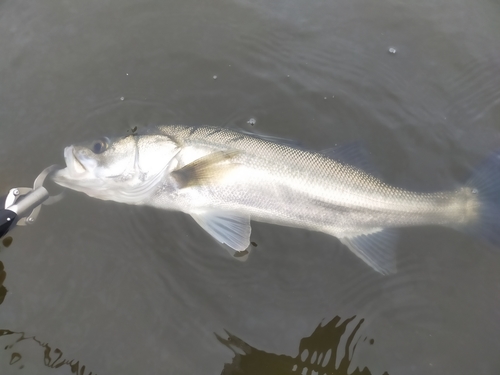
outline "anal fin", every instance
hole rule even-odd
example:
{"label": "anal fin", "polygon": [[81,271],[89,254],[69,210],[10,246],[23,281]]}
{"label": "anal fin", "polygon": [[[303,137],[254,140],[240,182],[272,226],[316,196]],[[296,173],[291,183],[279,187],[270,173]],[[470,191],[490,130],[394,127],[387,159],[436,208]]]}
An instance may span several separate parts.
{"label": "anal fin", "polygon": [[384,275],[396,272],[397,268],[396,264],[395,247],[397,241],[398,235],[397,229],[390,228],[388,229],[383,229],[374,233],[362,234],[356,236],[350,237],[339,238],[340,241],[350,249],[353,253],[364,261],[368,265],[376,271]]}

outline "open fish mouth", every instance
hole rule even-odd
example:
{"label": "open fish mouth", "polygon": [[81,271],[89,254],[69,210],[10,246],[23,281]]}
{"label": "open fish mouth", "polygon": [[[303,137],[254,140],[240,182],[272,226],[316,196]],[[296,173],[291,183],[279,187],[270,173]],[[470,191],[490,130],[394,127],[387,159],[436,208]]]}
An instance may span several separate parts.
{"label": "open fish mouth", "polygon": [[87,172],[87,170],[85,166],[80,160],[76,154],[75,150],[72,146],[72,150],[73,160],[75,161],[73,164],[75,168],[75,170],[79,170],[82,172]]}
{"label": "open fish mouth", "polygon": [[70,146],[65,148],[64,153],[65,160],[68,172],[76,176],[84,174],[89,172],[85,165],[78,156],[74,146]]}
{"label": "open fish mouth", "polygon": [[77,147],[69,146],[64,149],[64,155],[66,166],[67,167],[57,171],[52,175],[53,181],[64,187],[84,192],[90,196],[97,196],[91,192],[102,190],[104,185],[103,181],[97,178],[94,173],[92,160],[90,160],[80,153]]}
{"label": "open fish mouth", "polygon": [[54,181],[58,183],[63,186],[72,188],[80,184],[83,179],[88,176],[89,170],[78,156],[77,151],[74,146],[69,146],[64,149],[64,155],[66,167],[54,173],[52,177]]}

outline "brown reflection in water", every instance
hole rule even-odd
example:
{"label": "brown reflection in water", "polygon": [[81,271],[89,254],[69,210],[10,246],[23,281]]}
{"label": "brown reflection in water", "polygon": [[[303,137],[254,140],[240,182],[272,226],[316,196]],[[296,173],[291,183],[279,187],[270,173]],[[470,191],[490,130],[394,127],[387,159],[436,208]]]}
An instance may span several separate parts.
{"label": "brown reflection in water", "polygon": [[[58,369],[66,365],[72,374],[85,375],[96,375],[95,373],[87,372],[85,366],[80,364],[80,362],[73,359],[69,360],[64,358],[63,352],[58,348],[52,349],[52,347],[47,344],[39,340],[34,336],[25,336],[25,332],[15,332],[8,330],[0,329],[0,339],[7,337],[11,338],[12,340],[10,344],[4,346],[4,351],[13,350],[15,346],[24,341],[38,345],[44,351],[43,360],[45,366],[54,369]],[[12,366],[16,365],[22,358],[22,354],[18,351],[11,353],[11,358],[9,364]],[[22,369],[25,365],[20,364],[18,369]]]}
{"label": "brown reflection in water", "polygon": [[[50,368],[57,369],[67,365],[72,374],[85,375],[96,375],[95,373],[89,372],[87,374],[85,366],[80,364],[80,362],[73,359],[69,360],[64,358],[63,353],[59,348],[52,349],[52,347],[47,344],[39,340],[34,336],[25,336],[25,332],[16,332],[5,329],[0,329],[0,343],[5,339],[12,339],[8,345],[0,345],[0,349],[3,346],[4,350],[7,351],[13,350],[15,346],[22,342],[33,343],[43,349],[44,353],[43,357],[44,365]],[[0,304],[3,304],[7,289],[2,285],[6,278],[6,273],[4,269],[4,264],[0,260]],[[19,349],[16,351],[12,351],[10,358],[9,365],[13,366],[17,365],[19,369],[23,369],[24,365],[19,362],[23,359]]]}
{"label": "brown reflection in water", "polygon": [[[0,261],[0,304],[2,304],[5,298],[7,293],[7,289],[6,288],[3,284],[6,278],[6,273],[4,269],[4,265],[2,261]],[[12,243],[13,241],[12,237],[9,236],[2,239],[1,243],[5,248],[9,247]]]}
{"label": "brown reflection in water", "polygon": [[[341,348],[340,352],[342,356],[337,368],[336,364],[338,360],[340,341],[346,330],[348,324],[356,318],[356,315],[339,324],[341,318],[337,316],[324,326],[319,325],[311,335],[300,340],[298,356],[294,357],[269,353],[254,348],[242,340],[226,331],[228,338],[224,339],[216,334],[218,340],[235,353],[232,363],[225,365],[221,375],[287,375],[306,374],[329,375],[372,375],[367,366],[361,370],[357,367],[351,374],[348,370],[359,340],[350,349],[355,336],[365,319],[360,320],[346,340],[345,348]],[[369,339],[369,345],[374,344],[374,339]],[[383,375],[389,375],[385,371]],[[366,342],[366,336],[363,341]]]}
{"label": "brown reflection in water", "polygon": [[[360,320],[347,338],[345,346],[341,351],[342,356],[337,369],[336,364],[339,357],[339,346],[348,324],[354,320],[356,315],[339,323],[342,319],[338,315],[324,326],[320,324],[309,337],[300,340],[298,356],[294,357],[270,353],[254,348],[242,340],[226,331],[229,338],[225,339],[216,334],[217,339],[235,353],[232,363],[224,365],[221,375],[294,375],[298,374],[335,375],[372,375],[367,366],[362,369],[357,368],[351,373],[347,372],[360,339],[352,345],[356,334],[363,323],[364,319]],[[16,332],[6,329],[0,329],[0,343],[5,339],[12,339],[10,344],[4,346],[0,344],[7,351],[12,351],[9,363],[12,366],[17,365],[20,370],[25,366],[20,363],[22,356],[19,349],[14,351],[15,346],[22,342],[33,343],[43,349],[43,362],[46,367],[58,369],[66,365],[72,374],[85,375],[97,375],[91,372],[86,373],[86,367],[73,359],[69,360],[65,358],[63,352],[58,348],[53,349],[50,345],[39,340],[34,336],[25,336],[25,332]],[[0,260],[0,305],[4,300],[7,290],[3,285],[6,275],[3,264]],[[374,340],[365,337],[363,341],[370,345],[374,345]],[[389,375],[385,371],[383,375]]]}
{"label": "brown reflection in water", "polygon": [[7,290],[3,284],[6,278],[6,273],[4,269],[4,266],[3,262],[0,261],[0,304],[2,304],[4,300],[7,293]]}
{"label": "brown reflection in water", "polygon": [[13,240],[13,238],[9,236],[4,238],[3,237],[2,242],[3,246],[7,248],[8,247],[12,244]]}

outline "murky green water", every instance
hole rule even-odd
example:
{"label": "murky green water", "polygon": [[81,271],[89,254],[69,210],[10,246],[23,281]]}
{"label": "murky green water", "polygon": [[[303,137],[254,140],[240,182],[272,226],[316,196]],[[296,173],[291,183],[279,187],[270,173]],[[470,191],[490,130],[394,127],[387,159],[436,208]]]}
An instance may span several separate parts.
{"label": "murky green water", "polygon": [[[250,130],[298,140],[308,148],[320,150],[340,143],[360,141],[366,145],[385,180],[402,187],[428,191],[456,186],[466,179],[474,166],[500,146],[500,3],[486,0],[392,1],[193,1],[35,1],[0,1],[0,196],[15,186],[29,186],[40,171],[52,163],[63,163],[63,146],[105,134],[125,134],[130,128],[162,123],[205,124]],[[494,374],[500,372],[500,252],[453,230],[434,227],[403,229],[397,250],[399,273],[384,277],[372,271],[331,237],[322,234],[255,223],[251,239],[257,244],[245,263],[233,259],[186,215],[95,200],[71,191],[61,203],[44,208],[35,226],[15,229],[10,247],[0,246],[0,374],[284,374],[313,372],[335,374]]]}

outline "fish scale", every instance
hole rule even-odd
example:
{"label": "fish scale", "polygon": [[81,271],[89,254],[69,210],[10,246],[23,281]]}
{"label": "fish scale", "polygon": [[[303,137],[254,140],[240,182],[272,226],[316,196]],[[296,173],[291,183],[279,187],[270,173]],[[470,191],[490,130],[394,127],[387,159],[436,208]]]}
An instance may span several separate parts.
{"label": "fish scale", "polygon": [[[276,194],[271,187],[278,185],[291,201],[285,201],[283,205],[303,204],[294,210],[298,215],[308,213],[310,220],[309,229],[313,229],[318,207],[325,206],[333,220],[338,220],[337,210],[345,214],[344,207],[362,216],[350,224],[344,219],[349,231],[355,231],[361,224],[370,225],[374,228],[384,227],[389,219],[399,226],[430,224],[456,224],[459,214],[455,206],[466,205],[462,195],[466,195],[467,191],[456,191],[432,193],[415,193],[387,185],[380,180],[352,166],[343,164],[320,153],[296,149],[230,130],[210,127],[197,128],[181,126],[165,126],[157,128],[161,133],[172,137],[182,144],[188,146],[199,144],[211,150],[220,150],[222,146],[229,150],[241,150],[241,161],[251,171],[261,171],[262,180],[256,179],[250,172],[238,183],[243,191],[255,189],[259,195],[272,196]],[[220,199],[248,205],[247,209],[269,207],[269,204],[260,204],[258,200],[250,202],[237,202],[231,195],[232,188],[215,184],[208,194],[221,195],[221,191],[228,192]],[[343,230],[330,220],[317,226],[329,227],[329,233],[337,235]],[[269,217],[259,218],[265,221],[271,220],[280,213],[269,212]],[[367,213],[372,213],[369,224],[365,222]],[[316,209],[308,210],[309,203]],[[474,197],[471,193],[469,199]],[[235,163],[240,162],[238,158]]]}

